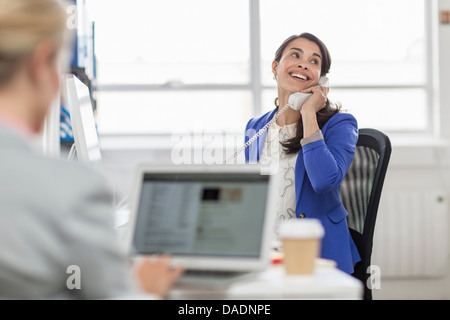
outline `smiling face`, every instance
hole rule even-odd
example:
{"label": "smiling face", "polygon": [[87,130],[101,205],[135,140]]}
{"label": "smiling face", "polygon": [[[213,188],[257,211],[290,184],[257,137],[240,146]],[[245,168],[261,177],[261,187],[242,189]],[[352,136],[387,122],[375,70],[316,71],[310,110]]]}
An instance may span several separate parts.
{"label": "smiling face", "polygon": [[277,77],[278,87],[279,90],[287,94],[291,94],[316,85],[321,75],[322,63],[322,57],[320,49],[316,43],[304,38],[297,38],[289,43],[287,47],[284,50],[280,61],[273,61],[272,66],[273,73]]}

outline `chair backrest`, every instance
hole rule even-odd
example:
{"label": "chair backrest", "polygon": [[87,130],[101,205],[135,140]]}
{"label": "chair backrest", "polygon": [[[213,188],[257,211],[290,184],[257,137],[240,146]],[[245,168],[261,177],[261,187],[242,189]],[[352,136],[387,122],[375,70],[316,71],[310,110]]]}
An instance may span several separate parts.
{"label": "chair backrest", "polygon": [[364,299],[368,300],[372,299],[372,293],[367,284],[367,280],[369,277],[368,268],[371,263],[372,248],[375,225],[379,203],[385,177],[389,162],[392,149],[389,137],[380,131],[375,129],[365,129],[359,129],[359,135],[354,158],[348,172],[341,185],[341,199],[348,213],[347,221],[351,235],[357,247],[362,260],[355,267],[354,276],[362,281],[364,285]]}

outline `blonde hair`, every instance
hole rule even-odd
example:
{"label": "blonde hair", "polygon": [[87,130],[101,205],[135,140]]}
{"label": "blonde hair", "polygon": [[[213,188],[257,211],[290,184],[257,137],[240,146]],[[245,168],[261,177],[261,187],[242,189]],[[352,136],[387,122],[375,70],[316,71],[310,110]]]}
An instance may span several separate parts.
{"label": "blonde hair", "polygon": [[59,48],[63,46],[66,27],[67,16],[63,2],[56,0],[0,0],[0,86],[8,81],[13,75],[17,67],[24,58],[32,53],[35,47],[40,43],[47,40],[51,41]]}

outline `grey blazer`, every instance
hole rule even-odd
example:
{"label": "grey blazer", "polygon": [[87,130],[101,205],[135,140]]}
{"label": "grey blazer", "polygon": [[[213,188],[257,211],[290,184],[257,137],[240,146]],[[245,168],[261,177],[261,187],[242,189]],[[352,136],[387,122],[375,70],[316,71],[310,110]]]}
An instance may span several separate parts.
{"label": "grey blazer", "polygon": [[[140,293],[130,270],[130,266],[125,253],[121,251],[113,225],[112,200],[110,191],[103,176],[98,172],[76,163],[58,159],[50,159],[36,152],[20,135],[6,127],[0,126],[0,299],[99,299],[120,298]],[[82,285],[78,290],[76,284]]]}

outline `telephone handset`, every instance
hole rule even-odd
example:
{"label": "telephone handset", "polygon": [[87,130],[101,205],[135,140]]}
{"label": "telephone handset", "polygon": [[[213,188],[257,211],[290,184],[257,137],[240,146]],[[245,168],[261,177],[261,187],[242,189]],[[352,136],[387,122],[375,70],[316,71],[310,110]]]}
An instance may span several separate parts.
{"label": "telephone handset", "polygon": [[[288,100],[288,104],[292,109],[296,110],[300,110],[301,107],[312,94],[311,93],[307,93],[297,92],[298,93],[291,94]],[[329,87],[329,80],[326,76],[321,76],[318,82],[318,85],[322,87]]]}
{"label": "telephone handset", "polygon": [[[238,150],[230,157],[226,159],[225,164],[237,157],[237,155],[248,147],[276,121],[289,107],[295,110],[300,110],[301,107],[312,94],[308,93],[296,92],[298,93],[291,94],[286,105],[282,109],[278,111],[272,119],[251,138]],[[317,85],[323,87],[329,88],[329,79],[324,76],[320,77]]]}

